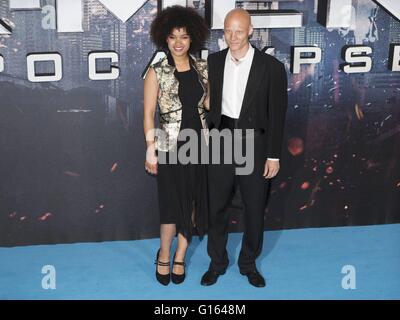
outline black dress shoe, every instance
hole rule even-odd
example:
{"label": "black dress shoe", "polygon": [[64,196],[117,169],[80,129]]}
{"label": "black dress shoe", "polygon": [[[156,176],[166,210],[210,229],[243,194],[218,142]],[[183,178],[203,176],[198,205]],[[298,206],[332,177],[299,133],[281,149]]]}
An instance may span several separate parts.
{"label": "black dress shoe", "polygon": [[156,278],[160,284],[166,286],[169,284],[170,280],[170,273],[166,274],[160,274],[158,271],[157,266],[168,266],[171,264],[168,262],[162,262],[158,260],[160,251],[160,248],[157,253],[155,264],[156,264]]}
{"label": "black dress shoe", "polygon": [[263,277],[258,271],[257,269],[251,271],[243,273],[241,272],[242,275],[246,275],[248,279],[249,283],[255,287],[265,287],[265,281]]}
{"label": "black dress shoe", "polygon": [[201,281],[201,285],[206,286],[210,286],[216,283],[219,276],[224,274],[226,272],[217,272],[213,270],[208,270],[202,277]]}
{"label": "black dress shoe", "polygon": [[[173,283],[178,284],[182,283],[185,279],[185,269],[183,274],[176,274],[172,272],[171,273],[171,279]],[[173,260],[173,265],[180,265],[184,267],[184,269],[186,265],[185,262],[179,262],[175,261],[175,254]]]}

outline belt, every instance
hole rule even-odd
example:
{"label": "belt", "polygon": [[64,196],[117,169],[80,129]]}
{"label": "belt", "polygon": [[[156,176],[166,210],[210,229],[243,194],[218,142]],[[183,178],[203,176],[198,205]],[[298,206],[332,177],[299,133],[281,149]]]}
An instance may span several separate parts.
{"label": "belt", "polygon": [[[235,130],[233,129],[238,129],[238,120],[240,119],[231,118],[227,116],[223,115],[221,115],[221,120],[219,128],[219,130],[226,129]],[[263,129],[253,129],[254,131],[254,137],[260,136],[261,135],[265,133],[265,129],[261,128]]]}
{"label": "belt", "polygon": [[237,123],[238,123],[238,119],[227,117],[229,116],[222,115],[219,129],[234,129],[238,128]]}

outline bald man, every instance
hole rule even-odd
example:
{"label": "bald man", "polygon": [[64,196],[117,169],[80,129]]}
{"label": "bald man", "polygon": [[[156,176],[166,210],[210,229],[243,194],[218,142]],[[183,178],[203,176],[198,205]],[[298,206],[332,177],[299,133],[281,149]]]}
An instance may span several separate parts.
{"label": "bald man", "polygon": [[[234,163],[210,164],[208,169],[209,177],[209,190],[210,212],[207,250],[211,260],[209,269],[202,277],[201,284],[207,286],[215,284],[219,276],[225,273],[228,266],[228,257],[226,249],[229,218],[227,208],[232,198],[235,188],[239,187],[244,206],[244,230],[238,263],[241,274],[247,276],[249,283],[256,287],[265,287],[265,280],[256,267],[256,258],[261,254],[264,228],[264,215],[270,180],[278,174],[287,101],[287,78],[284,65],[275,58],[252,47],[249,42],[253,29],[250,16],[246,10],[237,8],[229,12],[224,21],[224,36],[229,48],[210,55],[208,59],[210,90],[210,111],[208,117],[209,126],[218,130],[254,129],[254,136],[243,136],[240,143],[245,143],[249,139],[254,139],[254,154],[250,155],[254,161],[254,170],[248,175],[237,175],[238,164]],[[223,147],[219,151],[222,162],[224,161],[225,151]],[[211,137],[211,146],[213,146],[213,137]]]}

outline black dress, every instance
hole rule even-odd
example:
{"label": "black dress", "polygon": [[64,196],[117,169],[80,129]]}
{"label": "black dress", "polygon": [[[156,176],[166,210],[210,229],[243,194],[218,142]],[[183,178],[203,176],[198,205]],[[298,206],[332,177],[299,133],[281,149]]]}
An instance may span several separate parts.
{"label": "black dress", "polygon": [[[190,242],[194,227],[196,228],[198,235],[202,236],[205,232],[207,221],[208,211],[207,170],[205,164],[200,164],[200,149],[199,151],[198,164],[191,163],[183,165],[179,163],[179,158],[176,164],[171,163],[163,164],[158,164],[158,173],[157,177],[160,219],[160,224],[176,224],[177,233],[181,233]],[[195,130],[197,133],[199,150],[201,145],[200,139],[205,140],[201,131],[202,126],[197,105],[203,94],[203,89],[199,81],[197,71],[191,66],[190,70],[182,72],[175,71],[175,75],[179,83],[179,88],[178,92],[182,107],[182,119],[180,131],[189,128]],[[177,148],[173,151],[167,152],[166,158],[170,157],[172,152],[178,152],[179,148],[188,140],[184,141],[178,141]]]}

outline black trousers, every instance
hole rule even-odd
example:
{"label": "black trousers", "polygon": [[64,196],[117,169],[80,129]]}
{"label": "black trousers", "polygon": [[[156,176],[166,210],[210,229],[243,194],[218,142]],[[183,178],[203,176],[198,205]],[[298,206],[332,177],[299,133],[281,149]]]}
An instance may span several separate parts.
{"label": "black trousers", "polygon": [[[266,139],[264,134],[254,136],[254,169],[251,174],[245,175],[237,175],[235,169],[239,166],[233,160],[231,164],[223,164],[224,156],[222,145],[220,149],[221,164],[215,164],[211,163],[208,167],[209,195],[209,217],[208,240],[207,248],[211,261],[209,269],[221,273],[225,271],[229,264],[226,246],[228,238],[229,212],[227,209],[234,195],[235,187],[239,187],[244,206],[244,232],[242,240],[242,245],[238,262],[240,272],[244,273],[256,269],[255,259],[260,255],[263,243],[264,221],[264,217],[269,181],[263,177],[265,161]],[[229,118],[228,119],[223,116],[223,120],[219,129],[234,129],[236,122]],[[233,144],[235,148],[238,143],[242,143],[243,151],[246,138]],[[213,151],[213,142],[211,138],[210,145]]]}

